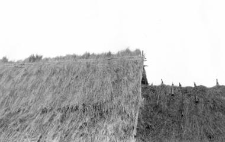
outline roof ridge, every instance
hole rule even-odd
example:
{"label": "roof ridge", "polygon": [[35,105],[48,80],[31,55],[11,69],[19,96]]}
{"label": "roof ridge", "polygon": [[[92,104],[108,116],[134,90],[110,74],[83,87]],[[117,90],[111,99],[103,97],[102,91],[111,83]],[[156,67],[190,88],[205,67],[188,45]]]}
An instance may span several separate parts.
{"label": "roof ridge", "polygon": [[144,58],[140,56],[126,56],[124,57],[114,57],[106,58],[86,59],[78,59],[70,60],[72,59],[64,60],[66,59],[62,60],[60,60],[56,61],[58,60],[46,61],[42,60],[42,61],[30,63],[22,62],[8,63],[0,64],[1,65],[5,66],[9,66],[16,67],[16,66],[21,67],[20,65],[32,65],[41,63],[44,64],[58,63],[69,62],[90,62],[105,61],[114,61],[122,59],[134,60],[138,60]]}

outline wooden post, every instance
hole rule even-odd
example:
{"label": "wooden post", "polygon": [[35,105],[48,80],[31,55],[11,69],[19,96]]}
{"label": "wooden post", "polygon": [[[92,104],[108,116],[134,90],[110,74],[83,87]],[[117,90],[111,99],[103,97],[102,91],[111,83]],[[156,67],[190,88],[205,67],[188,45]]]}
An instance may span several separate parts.
{"label": "wooden post", "polygon": [[197,87],[196,83],[194,81],[194,87]]}
{"label": "wooden post", "polygon": [[164,84],[162,78],[161,81],[161,85],[163,85]]}
{"label": "wooden post", "polygon": [[141,86],[142,82],[142,78],[144,69],[144,55],[143,50],[141,55],[142,57],[142,68],[140,72],[140,75],[141,77],[139,81],[140,85],[140,88],[139,93],[140,93],[137,98],[138,99],[138,103],[137,112],[135,116],[135,121],[133,133],[133,137],[131,142],[136,142],[137,129],[138,119],[140,108],[144,100],[142,97],[142,93],[141,95],[142,90]]}
{"label": "wooden post", "polygon": [[217,78],[216,81],[216,86],[219,86],[219,83]]}
{"label": "wooden post", "polygon": [[172,82],[172,87],[171,94],[174,95],[174,84]]}

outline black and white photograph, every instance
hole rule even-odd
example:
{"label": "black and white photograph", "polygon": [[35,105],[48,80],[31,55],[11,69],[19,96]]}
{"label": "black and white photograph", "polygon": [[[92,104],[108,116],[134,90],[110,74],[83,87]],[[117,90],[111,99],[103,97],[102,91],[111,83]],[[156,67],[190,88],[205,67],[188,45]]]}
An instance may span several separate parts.
{"label": "black and white photograph", "polygon": [[221,0],[37,0],[0,0],[0,142],[225,142],[225,1]]}

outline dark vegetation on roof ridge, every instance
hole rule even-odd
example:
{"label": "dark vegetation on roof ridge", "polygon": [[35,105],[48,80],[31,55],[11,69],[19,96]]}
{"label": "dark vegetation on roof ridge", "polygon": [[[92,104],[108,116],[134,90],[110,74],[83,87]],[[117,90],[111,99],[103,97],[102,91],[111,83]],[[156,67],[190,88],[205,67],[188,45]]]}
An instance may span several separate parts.
{"label": "dark vegetation on roof ridge", "polygon": [[64,56],[60,56],[52,58],[43,58],[43,56],[41,55],[31,55],[27,58],[23,60],[14,61],[10,61],[7,57],[2,57],[4,58],[0,59],[0,64],[7,63],[31,63],[43,61],[43,62],[50,61],[64,61],[85,60],[91,60],[104,59],[115,58],[136,57],[141,56],[141,50],[139,49],[135,49],[137,50],[132,51],[128,48],[120,51],[116,53],[115,54],[110,52],[102,53],[98,54],[92,53],[87,52],[82,55],[71,54]]}
{"label": "dark vegetation on roof ridge", "polygon": [[[189,88],[191,89],[198,88],[212,89],[225,88],[225,85],[221,85],[217,86],[216,85],[211,87],[208,87],[203,85],[199,85],[195,87],[193,86],[183,86],[181,87],[177,85],[174,85],[173,87],[176,88],[184,88],[182,89]],[[151,87],[149,86],[158,88],[163,87],[168,87],[172,88],[172,87],[172,85],[162,84],[164,85],[151,85],[145,86],[148,87],[148,86]]]}

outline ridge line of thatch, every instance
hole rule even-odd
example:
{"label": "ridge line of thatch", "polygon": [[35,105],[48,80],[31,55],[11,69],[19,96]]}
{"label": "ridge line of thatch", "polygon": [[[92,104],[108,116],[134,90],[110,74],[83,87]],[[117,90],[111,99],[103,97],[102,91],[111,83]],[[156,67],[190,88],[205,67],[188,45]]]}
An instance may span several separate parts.
{"label": "ridge line of thatch", "polygon": [[[197,85],[196,87],[192,86],[183,86],[175,85],[172,87],[176,88],[196,88],[203,87],[207,89],[215,88],[224,87],[225,87],[225,85],[220,84],[222,85],[216,86],[217,85],[211,86]],[[173,86],[168,84],[159,85],[155,85],[152,84],[148,86],[157,87],[171,87]]]}
{"label": "ridge line of thatch", "polygon": [[128,60],[138,60],[144,58],[140,56],[124,56],[126,57],[122,57],[108,58],[92,59],[78,59],[70,60],[54,61],[47,61],[49,60],[44,61],[44,60],[42,61],[30,63],[19,62],[13,63],[8,63],[0,64],[1,67],[1,65],[8,66],[13,66],[13,67],[17,65],[32,65],[41,63],[48,64],[56,63],[71,62],[91,62],[106,61],[115,61],[123,59]]}

